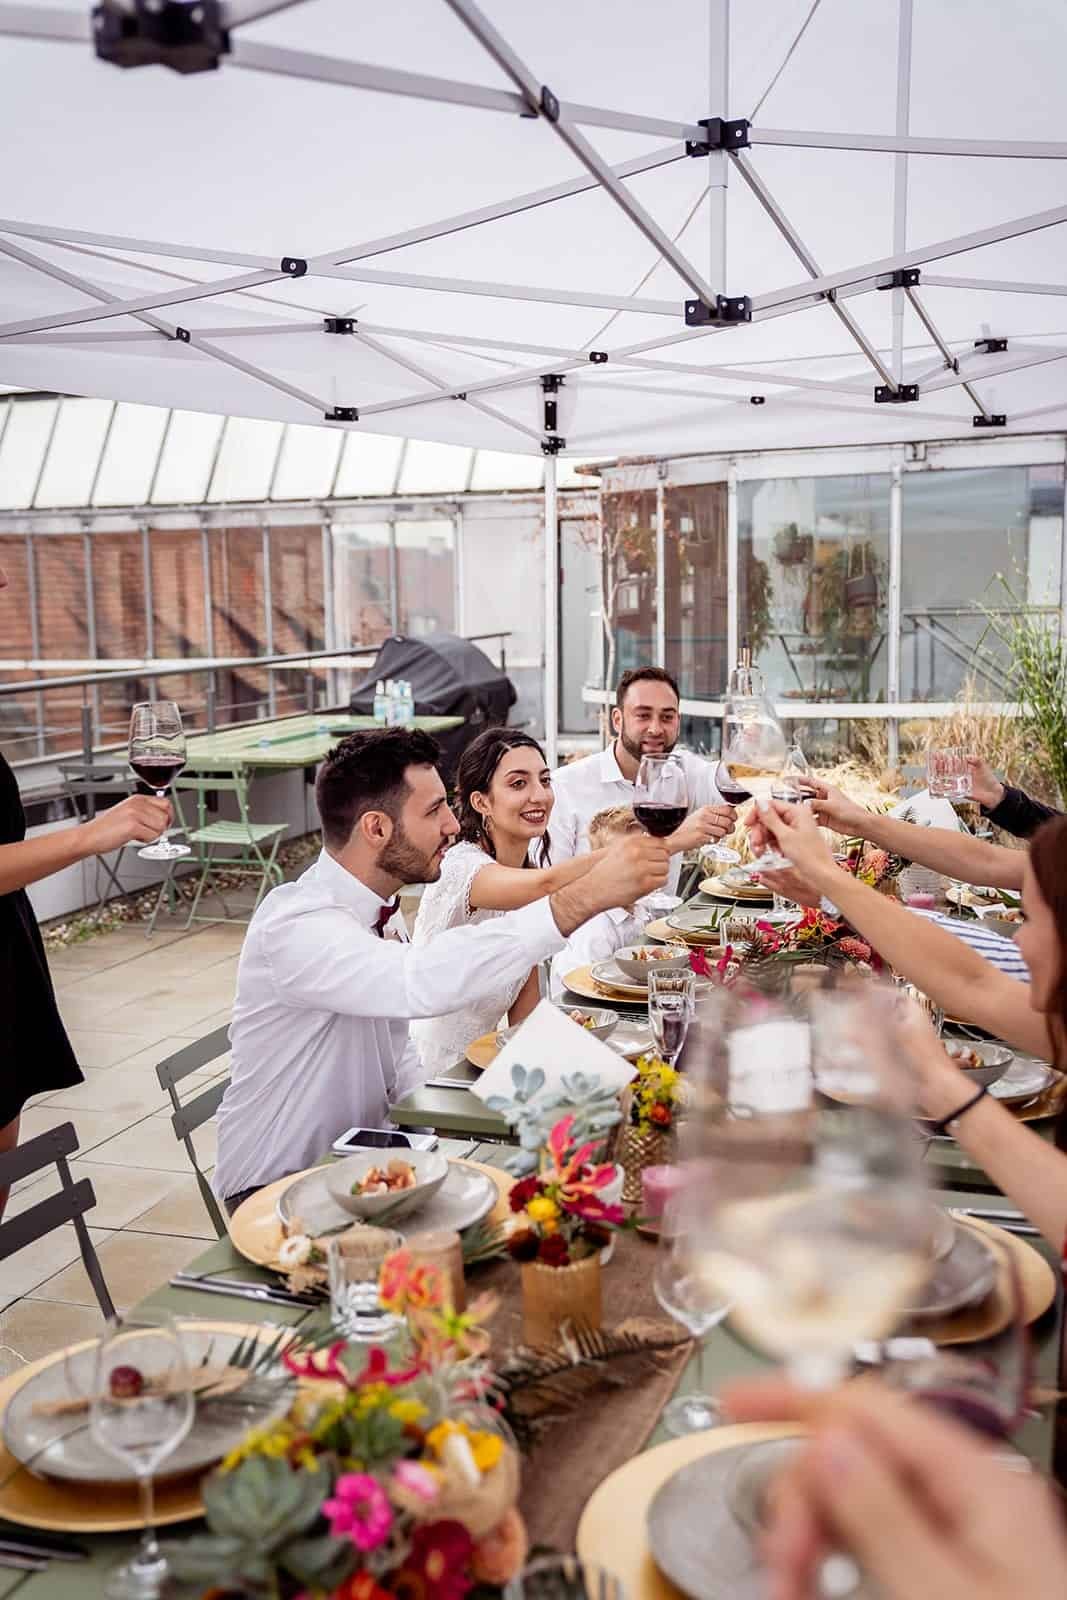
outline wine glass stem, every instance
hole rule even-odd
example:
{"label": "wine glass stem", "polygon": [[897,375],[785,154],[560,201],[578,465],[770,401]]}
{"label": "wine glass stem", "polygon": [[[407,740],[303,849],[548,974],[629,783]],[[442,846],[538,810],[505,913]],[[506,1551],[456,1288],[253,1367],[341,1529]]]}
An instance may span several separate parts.
{"label": "wine glass stem", "polygon": [[154,1489],[152,1474],[138,1477],[144,1530],[138,1554],[138,1563],[146,1566],[153,1565],[159,1560],[160,1553],[155,1526]]}
{"label": "wine glass stem", "polygon": [[[167,789],[156,789],[156,797],[162,800],[166,799]],[[166,842],[166,828],[164,828],[157,840],[155,844],[162,844]]]}

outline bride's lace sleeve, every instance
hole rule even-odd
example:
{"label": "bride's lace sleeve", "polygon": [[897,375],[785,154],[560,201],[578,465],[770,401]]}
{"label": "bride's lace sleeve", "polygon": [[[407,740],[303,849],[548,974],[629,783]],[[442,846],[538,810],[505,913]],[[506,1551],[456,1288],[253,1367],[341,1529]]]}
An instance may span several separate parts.
{"label": "bride's lace sleeve", "polygon": [[414,942],[424,942],[447,929],[470,922],[474,914],[470,904],[471,886],[478,872],[491,863],[491,858],[475,843],[463,841],[451,847],[443,858],[440,879],[426,888],[422,897],[414,931]]}

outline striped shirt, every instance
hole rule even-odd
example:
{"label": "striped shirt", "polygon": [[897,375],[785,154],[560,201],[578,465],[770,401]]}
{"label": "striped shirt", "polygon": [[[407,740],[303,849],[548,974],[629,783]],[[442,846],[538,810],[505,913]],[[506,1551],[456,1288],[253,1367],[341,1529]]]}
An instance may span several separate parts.
{"label": "striped shirt", "polygon": [[954,917],[939,913],[909,908],[917,915],[923,916],[967,944],[985,960],[1009,977],[1025,983],[1030,982],[1030,972],[1014,940],[985,927],[980,920]]}

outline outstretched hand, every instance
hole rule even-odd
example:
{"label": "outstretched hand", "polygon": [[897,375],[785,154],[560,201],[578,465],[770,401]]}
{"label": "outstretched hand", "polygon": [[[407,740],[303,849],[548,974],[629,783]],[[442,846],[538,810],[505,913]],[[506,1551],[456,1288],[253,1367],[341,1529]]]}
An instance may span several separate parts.
{"label": "outstretched hand", "polygon": [[822,836],[818,823],[809,806],[802,804],[788,804],[771,799],[760,804],[749,836],[754,852],[760,853],[767,844],[775,845],[790,860],[807,886],[819,893],[826,892],[827,883],[832,881],[839,870]]}

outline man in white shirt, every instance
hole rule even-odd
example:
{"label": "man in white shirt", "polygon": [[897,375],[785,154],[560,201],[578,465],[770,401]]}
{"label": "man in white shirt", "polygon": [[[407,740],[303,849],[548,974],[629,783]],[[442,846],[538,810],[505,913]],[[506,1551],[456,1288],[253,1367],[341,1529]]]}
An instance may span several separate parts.
{"label": "man in white shirt", "polygon": [[575,928],[608,907],[629,903],[666,882],[669,859],[664,842],[643,837],[624,840],[580,879],[549,897],[505,916],[447,931],[422,947],[383,937],[399,905],[395,898],[402,884],[435,881],[445,851],[459,831],[436,766],[440,749],[432,738],[415,730],[396,728],[351,735],[330,752],[319,771],[316,790],[324,841],[323,854],[299,880],[271,891],[253,917],[242,949],[231,1033],[232,1076],[219,1110],[215,1191],[232,1212],[248,1193],[320,1159],[346,1127],[383,1125],[390,1103],[422,1079],[418,1059],[408,1037],[408,1019],[454,1011],[460,998],[498,990],[502,979],[519,978],[558,951]]}
{"label": "man in white shirt", "polygon": [[665,755],[673,751],[685,771],[691,811],[684,824],[665,842],[672,853],[668,890],[676,892],[684,851],[718,840],[732,831],[737,817],[734,808],[724,803],[714,781],[714,764],[692,752],[675,749],[680,729],[679,693],[674,677],[659,667],[643,667],[624,674],[617,687],[616,704],[611,713],[614,741],[606,750],[564,765],[551,775],[555,800],[548,832],[552,860],[558,862],[589,850],[588,827],[592,817],[606,808],[634,803],[634,782],[642,755]]}

